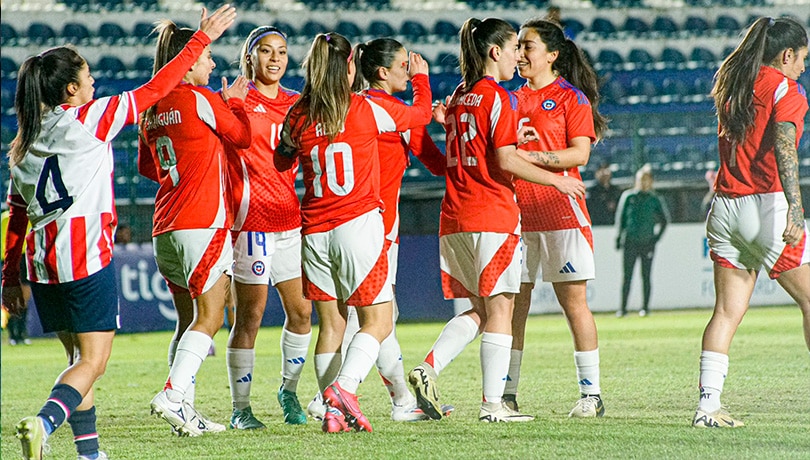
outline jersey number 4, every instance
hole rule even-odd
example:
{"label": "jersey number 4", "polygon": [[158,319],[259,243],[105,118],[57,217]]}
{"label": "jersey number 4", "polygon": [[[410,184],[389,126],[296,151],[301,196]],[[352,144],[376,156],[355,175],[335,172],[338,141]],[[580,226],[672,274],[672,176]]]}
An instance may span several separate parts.
{"label": "jersey number 4", "polygon": [[[47,214],[55,210],[60,209],[65,210],[73,204],[74,199],[69,194],[62,178],[57,156],[54,155],[47,158],[44,163],[43,168],[38,179],[35,194],[37,200],[42,210],[43,214]],[[49,182],[58,197],[53,201],[48,200],[47,193]]]}
{"label": "jersey number 4", "polygon": [[[352,150],[349,144],[342,142],[328,144],[324,153],[323,165],[319,156],[319,146],[314,146],[310,152],[313,171],[315,176],[313,182],[313,192],[315,197],[323,197],[323,186],[321,179],[325,171],[326,177],[326,185],[336,196],[346,196],[353,190],[355,182],[353,164]],[[338,170],[338,158],[340,158],[342,165],[343,184],[339,184]]]}

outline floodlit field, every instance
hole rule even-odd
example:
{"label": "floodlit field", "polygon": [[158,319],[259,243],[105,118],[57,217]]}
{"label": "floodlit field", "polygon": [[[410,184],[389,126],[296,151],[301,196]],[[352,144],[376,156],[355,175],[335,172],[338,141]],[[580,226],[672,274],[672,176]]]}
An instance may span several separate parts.
{"label": "floodlit field", "polygon": [[[280,377],[279,328],[260,330],[253,388],[253,410],[269,429],[255,432],[228,432],[196,438],[177,438],[171,434],[168,424],[149,415],[149,400],[161,388],[167,373],[166,350],[170,335],[166,332],[117,336],[106,376],[95,386],[101,447],[114,459],[152,459],[467,458],[646,458],[810,458],[810,358],[802,337],[800,313],[796,307],[752,309],[743,322],[731,350],[731,364],[723,400],[748,426],[732,430],[700,430],[689,426],[697,401],[698,363],[701,333],[712,312],[706,310],[655,312],[647,318],[598,315],[605,418],[593,420],[571,420],[566,415],[578,396],[569,332],[561,315],[530,317],[519,399],[522,411],[538,416],[532,423],[489,425],[476,421],[481,390],[477,340],[439,378],[443,402],[456,405],[456,412],[445,421],[404,424],[390,421],[390,404],[375,370],[360,387],[362,408],[373,424],[374,432],[325,435],[315,420],[304,426],[284,426],[276,397]],[[65,367],[61,347],[56,339],[39,339],[30,346],[2,347],[2,459],[19,458],[19,444],[13,435],[15,423],[23,416],[35,414],[46,398],[56,376]],[[206,360],[198,376],[197,407],[213,419],[226,424],[231,411],[225,360],[226,330],[216,336],[217,355]],[[405,324],[398,327],[406,371],[420,362],[444,324]],[[76,458],[69,426],[65,425],[50,438],[51,459]],[[309,366],[299,387],[299,397],[305,405],[316,391],[314,372]]]}

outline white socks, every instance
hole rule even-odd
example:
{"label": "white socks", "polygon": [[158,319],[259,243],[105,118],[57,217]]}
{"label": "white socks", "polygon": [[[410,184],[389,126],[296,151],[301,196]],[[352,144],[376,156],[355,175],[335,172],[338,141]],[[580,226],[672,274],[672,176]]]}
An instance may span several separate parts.
{"label": "white socks", "polygon": [[301,375],[308,351],[311,338],[311,332],[306,334],[297,334],[282,328],[280,343],[282,355],[282,388],[291,392],[297,392],[297,385]]}
{"label": "white socks", "polygon": [[380,349],[380,343],[372,335],[362,332],[358,332],[354,337],[348,347],[345,359],[340,369],[337,381],[343,389],[351,393],[356,394],[359,385],[365,378],[377,359]]}
{"label": "white socks", "polygon": [[484,332],[481,337],[480,352],[480,359],[483,378],[483,392],[484,402],[498,403],[501,401],[504,390],[510,363],[509,359],[511,350],[512,340],[512,335],[496,333]]}
{"label": "white socks", "polygon": [[405,379],[402,361],[401,349],[394,328],[391,333],[380,345],[379,353],[376,363],[379,373],[385,385],[393,404],[400,406],[410,405],[416,402],[415,397],[411,394]]}
{"label": "white socks", "polygon": [[720,353],[708,351],[702,351],[700,359],[700,376],[699,380],[700,388],[700,400],[698,408],[709,413],[716,411],[721,408],[720,397],[728,370],[728,355]]}
{"label": "white socks", "polygon": [[[433,367],[438,375],[454,359],[464,350],[464,348],[476,338],[478,334],[478,326],[474,320],[468,315],[461,314],[451,319],[445,326],[434,344],[425,361]],[[508,357],[503,360],[508,365]]]}
{"label": "white socks", "polygon": [[254,369],[255,355],[255,349],[241,349],[228,347],[226,351],[226,364],[233,407],[234,409],[243,410],[250,405],[250,399],[251,387],[253,378],[252,373]]}
{"label": "white socks", "polygon": [[173,401],[178,402],[184,400],[187,391],[193,384],[194,377],[207,355],[213,339],[204,333],[197,331],[186,331],[178,344],[174,360],[170,370],[166,385],[167,395]]}
{"label": "white socks", "polygon": [[584,395],[601,395],[600,382],[599,353],[598,348],[592,351],[574,352],[574,358],[580,393]]}
{"label": "white socks", "polygon": [[337,376],[341,366],[341,353],[322,353],[320,354],[315,354],[313,358],[315,371],[319,390],[321,392],[334,382]]}
{"label": "white socks", "polygon": [[523,350],[512,349],[510,353],[510,361],[508,370],[508,374],[504,391],[505,394],[517,395],[523,354]]}

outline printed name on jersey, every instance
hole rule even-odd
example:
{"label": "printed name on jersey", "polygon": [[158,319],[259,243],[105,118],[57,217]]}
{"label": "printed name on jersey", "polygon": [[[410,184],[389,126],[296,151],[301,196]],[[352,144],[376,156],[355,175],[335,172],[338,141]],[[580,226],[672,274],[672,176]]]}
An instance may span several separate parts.
{"label": "printed name on jersey", "polygon": [[467,93],[469,94],[462,95],[456,98],[455,103],[456,105],[473,106],[477,107],[482,103],[483,95],[472,93]]}
{"label": "printed name on jersey", "polygon": [[[317,123],[315,126],[315,132],[316,137],[326,136],[330,133],[326,133],[321,123]],[[342,133],[345,131],[345,124],[340,130],[339,132]]]}
{"label": "printed name on jersey", "polygon": [[264,273],[266,268],[264,262],[262,261],[255,261],[252,265],[251,269],[254,274],[258,276],[262,276]]}
{"label": "printed name on jersey", "polygon": [[541,107],[542,105],[543,110],[549,111],[554,109],[557,105],[557,103],[553,100],[551,99],[547,99],[543,101]]}
{"label": "printed name on jersey", "polygon": [[150,130],[162,126],[167,126],[179,124],[182,124],[182,119],[180,110],[173,109],[168,111],[164,112],[157,113],[153,120],[149,123],[147,129]]}

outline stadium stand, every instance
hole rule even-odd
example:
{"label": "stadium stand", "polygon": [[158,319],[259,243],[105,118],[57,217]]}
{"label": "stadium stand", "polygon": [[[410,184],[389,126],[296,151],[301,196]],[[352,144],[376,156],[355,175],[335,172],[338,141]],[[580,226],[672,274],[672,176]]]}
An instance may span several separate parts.
{"label": "stadium stand", "polygon": [[77,45],[84,45],[89,43],[91,37],[91,33],[85,24],[76,22],[65,23],[59,36],[64,41]]}
{"label": "stadium stand", "polygon": [[51,26],[42,22],[33,22],[28,26],[26,35],[29,43],[39,46],[48,45],[52,44],[57,35]]}
{"label": "stadium stand", "polygon": [[11,46],[16,45],[17,40],[18,36],[16,29],[11,25],[3,21],[0,25],[0,45],[5,46]]}

